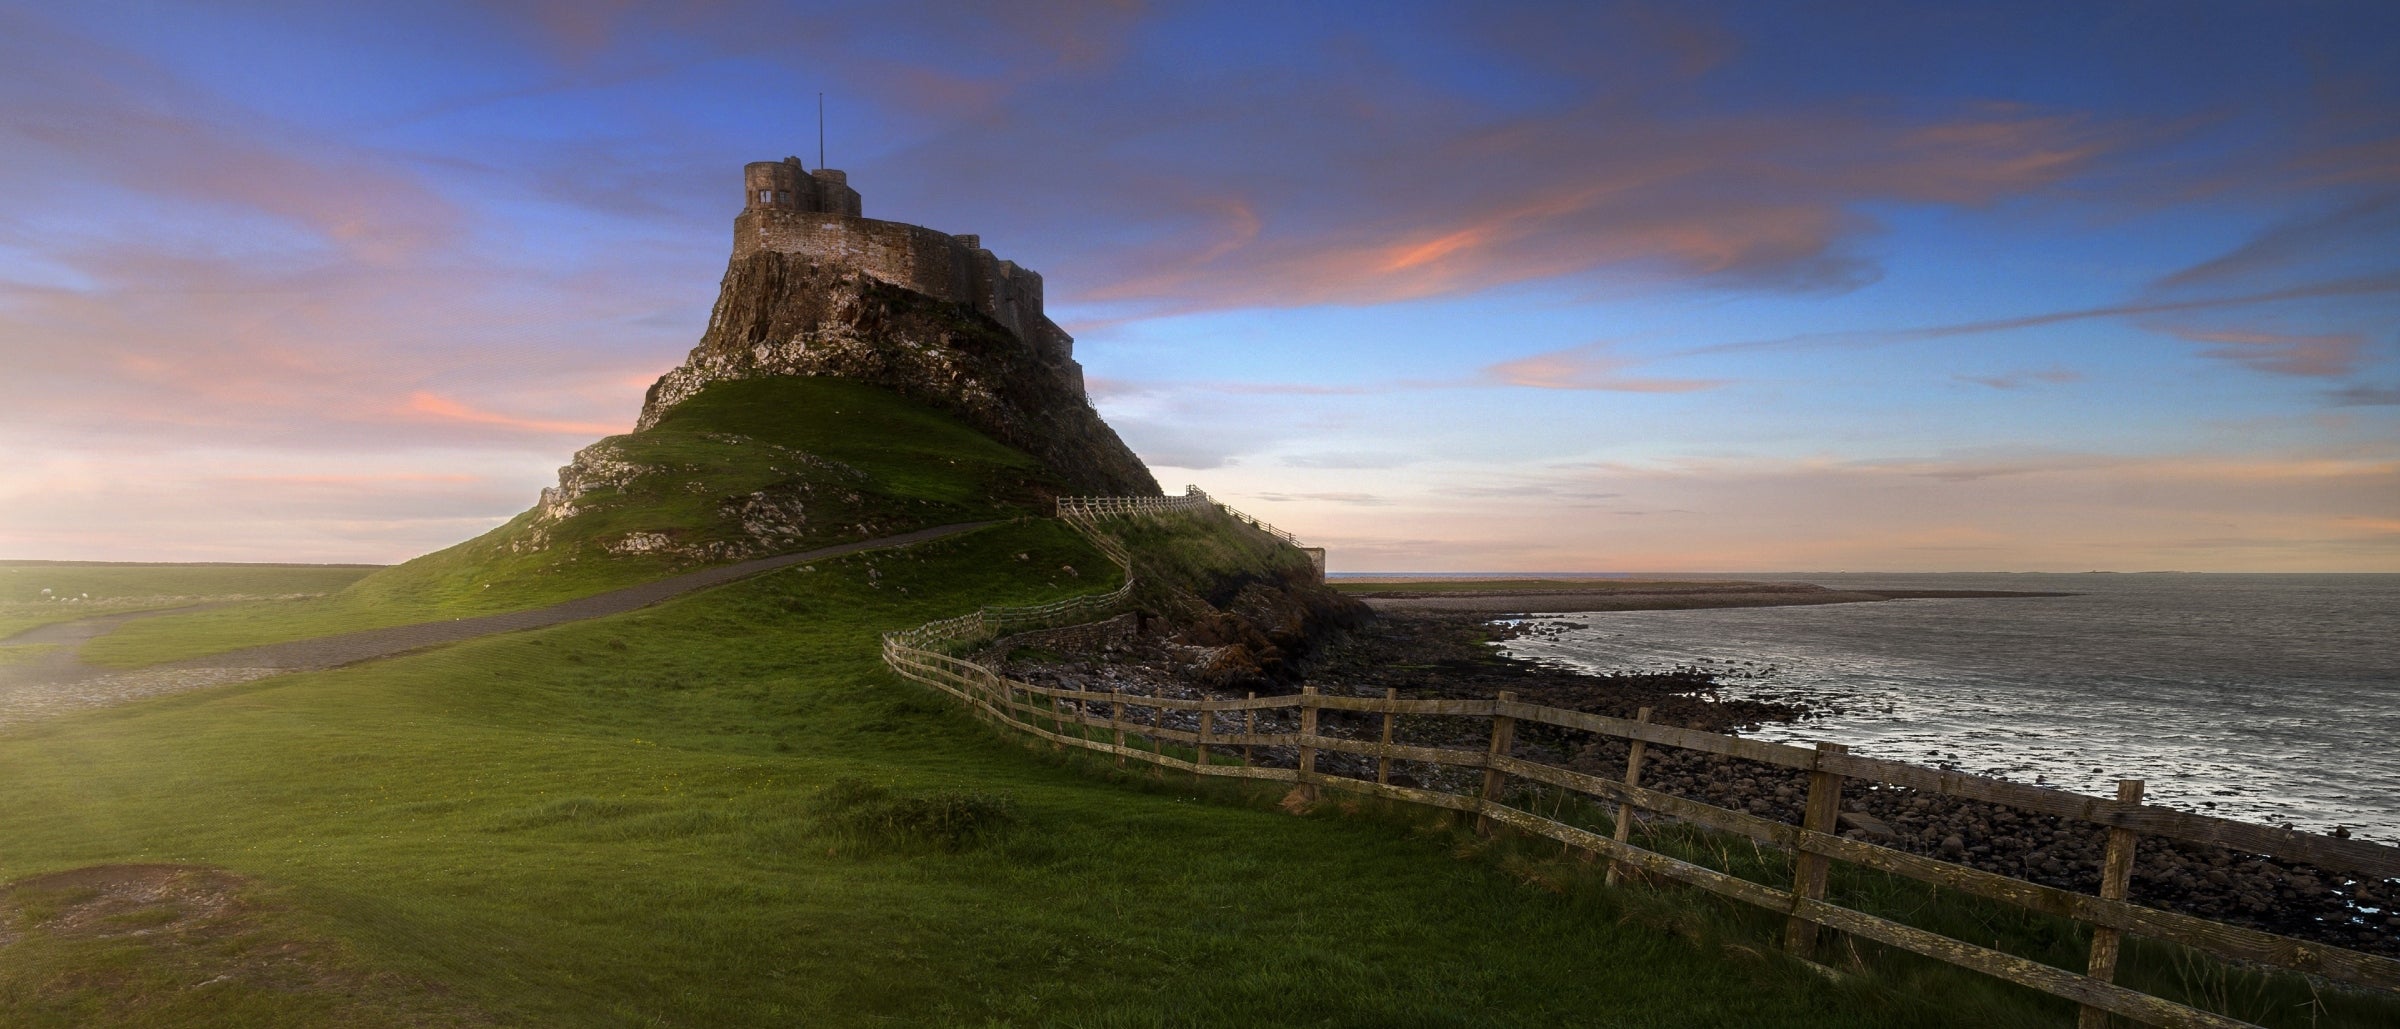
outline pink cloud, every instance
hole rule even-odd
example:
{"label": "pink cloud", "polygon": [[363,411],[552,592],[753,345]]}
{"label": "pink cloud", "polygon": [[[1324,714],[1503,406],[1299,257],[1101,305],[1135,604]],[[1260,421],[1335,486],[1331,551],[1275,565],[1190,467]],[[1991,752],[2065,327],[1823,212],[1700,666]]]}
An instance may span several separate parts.
{"label": "pink cloud", "polygon": [[1622,371],[1640,362],[1611,353],[1613,344],[1602,342],[1488,365],[1482,372],[1486,379],[1513,386],[1548,389],[1589,390],[1646,393],[1683,393],[1710,390],[1726,385],[1728,380],[1649,378],[1624,375]]}
{"label": "pink cloud", "polygon": [[[0,12],[0,59],[13,77],[8,104],[0,104],[0,136],[8,145],[76,168],[76,187],[110,189],[141,202],[139,209],[157,212],[162,204],[178,204],[270,219],[301,228],[349,259],[390,266],[455,240],[464,225],[464,215],[393,156],[274,123],[215,100],[209,91],[177,79],[156,64],[67,33],[23,13]],[[0,166],[0,188],[55,193],[62,184],[42,179],[27,181]],[[37,176],[45,162],[31,159],[21,165]]]}
{"label": "pink cloud", "polygon": [[[1054,189],[1005,214],[1020,230],[1110,241],[1046,268],[1072,299],[1133,306],[1148,313],[1321,304],[1366,304],[1458,294],[1533,280],[1595,274],[1782,289],[1848,289],[1880,274],[1850,243],[1877,227],[1861,209],[1875,202],[1981,204],[2042,191],[2091,169],[2121,145],[2124,128],[2076,112],[1974,103],[1929,116],[1847,105],[1786,101],[1764,110],[1692,111],[1691,83],[1666,75],[1675,103],[1635,104],[1593,84],[1575,105],[1501,115],[1443,88],[1388,54],[1343,51],[1337,75],[1273,76],[1197,94],[1133,80],[1118,94],[1082,82],[1036,84],[988,118],[979,118],[896,160],[921,195],[958,193],[1007,173],[1041,177]],[[1699,75],[1729,51],[1702,31],[1656,21],[1649,30],[1680,38],[1693,54],[1674,62]],[[1597,82],[1610,74],[1586,54],[1555,73]],[[1616,33],[1628,53],[1643,50],[1642,25]],[[1508,45],[1540,49],[1539,33],[1509,32]],[[1194,146],[1154,147],[1163,125]],[[979,155],[970,167],[941,158],[960,151]],[[1125,145],[1094,149],[1091,139],[1124,139]]]}
{"label": "pink cloud", "polygon": [[2304,377],[2342,377],[2356,371],[2362,360],[2366,339],[2357,333],[2311,334],[2288,334],[2258,331],[2209,331],[2177,328],[2173,333],[2187,340],[2215,345],[2199,351],[2202,356],[2228,361],[2264,373]]}
{"label": "pink cloud", "polygon": [[466,484],[484,481],[481,476],[460,474],[415,473],[394,472],[369,474],[324,474],[238,475],[226,476],[227,480],[251,485],[347,488],[367,488],[406,483]]}
{"label": "pink cloud", "polygon": [[[1828,569],[1959,570],[1962,566],[1993,569],[2400,570],[2400,534],[2384,511],[2400,476],[2390,445],[2355,450],[2131,455],[2002,450],[1926,457],[1712,458],[1514,470],[1459,469],[1454,484],[1432,488],[1438,506],[1399,497],[1392,506],[1346,510],[1321,530],[1295,515],[1290,529],[1334,547],[1336,566],[1347,569],[1759,571]],[[1592,518],[1592,511],[1548,499],[1567,490],[1608,496],[1618,511],[1678,512],[1674,518]]]}
{"label": "pink cloud", "polygon": [[524,432],[594,436],[615,435],[627,427],[599,423],[530,419],[476,409],[432,393],[419,391],[411,394],[402,410],[431,417],[501,427]]}

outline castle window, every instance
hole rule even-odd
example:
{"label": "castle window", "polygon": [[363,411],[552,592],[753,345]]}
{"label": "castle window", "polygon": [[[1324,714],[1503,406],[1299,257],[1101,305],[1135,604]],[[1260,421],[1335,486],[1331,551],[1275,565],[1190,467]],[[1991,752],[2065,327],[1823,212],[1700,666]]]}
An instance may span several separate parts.
{"label": "castle window", "polygon": [[779,190],[775,192],[775,200],[779,203],[788,203],[792,200],[791,191]]}
{"label": "castle window", "polygon": [[758,196],[758,203],[770,203],[774,195],[772,190],[760,190]]}

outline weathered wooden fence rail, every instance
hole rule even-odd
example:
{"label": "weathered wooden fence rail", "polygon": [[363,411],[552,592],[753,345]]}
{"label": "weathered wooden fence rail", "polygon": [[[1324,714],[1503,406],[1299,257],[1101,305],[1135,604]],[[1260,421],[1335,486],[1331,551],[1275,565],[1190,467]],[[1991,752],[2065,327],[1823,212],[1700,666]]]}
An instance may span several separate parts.
{"label": "weathered wooden fence rail", "polygon": [[[2168,941],[2227,958],[2400,992],[2400,961],[2132,903],[2125,899],[2137,834],[2214,845],[2374,879],[2400,878],[2400,848],[2262,826],[2141,804],[2137,783],[2110,799],[1850,754],[1836,744],[1800,747],[1519,702],[1509,693],[1490,700],[1423,700],[1319,694],[1313,686],[1296,695],[1219,699],[1181,699],[1045,686],[1014,680],[972,660],[940,652],[943,643],[1072,612],[1104,610],[1130,594],[1132,576],[1116,592],[1033,608],[993,609],[884,635],[883,660],[899,674],[948,693],[993,725],[1050,742],[1200,775],[1292,782],[1308,795],[1332,789],[1473,814],[1488,831],[1503,826],[1556,840],[1612,861],[1612,870],[1635,869],[1787,915],[1786,949],[1809,958],[1821,926],[2061,996],[2082,1005],[2084,1026],[2098,1026],[2110,1012],[2154,1026],[2219,1028],[2251,1024],[2113,984],[2117,940],[2126,934]],[[2111,829],[2100,895],[2077,893],[1836,835],[1842,789],[1849,782],[1881,783],[2092,823]],[[2091,962],[2081,974],[1840,906],[1824,899],[1827,868],[1838,860],[2085,924],[2094,928]],[[1794,825],[1640,786],[1641,749],[1658,746],[1680,748],[1808,772],[1810,784],[1803,822]],[[1794,882],[1788,889],[1756,882],[1637,846],[1628,834],[1636,810],[1755,840],[1795,856]],[[1581,731],[1628,741],[1634,754],[1622,781],[1515,757],[1513,734],[1524,723]],[[1613,836],[1604,836],[1509,804],[1511,779],[1557,787],[1620,806]],[[1481,750],[1390,743],[1390,720],[1401,716],[1477,718],[1491,722],[1490,745]],[[1479,791],[1470,794],[1391,784],[1388,763],[1395,760],[1483,772]],[[1380,743],[1323,733],[1317,716],[1326,711],[1385,715]],[[1376,758],[1375,779],[1319,771],[1317,756],[1329,752]],[[1297,767],[1269,767],[1254,761],[1261,747],[1289,748],[1298,754]],[[1069,519],[1101,536],[1096,519],[1110,513],[1082,507]]]}
{"label": "weathered wooden fence rail", "polygon": [[1059,517],[1086,521],[1111,515],[1132,514],[1151,514],[1216,508],[1234,519],[1295,547],[1307,547],[1297,536],[1228,505],[1215,500],[1195,485],[1187,485],[1185,495],[1180,497],[1062,497],[1057,501]]}

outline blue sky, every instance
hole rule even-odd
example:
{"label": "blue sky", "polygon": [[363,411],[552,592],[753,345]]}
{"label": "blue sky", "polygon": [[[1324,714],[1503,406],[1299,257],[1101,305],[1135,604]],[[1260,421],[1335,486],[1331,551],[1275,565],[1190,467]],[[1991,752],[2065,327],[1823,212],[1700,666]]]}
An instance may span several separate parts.
{"label": "blue sky", "polygon": [[2400,9],[2384,3],[1778,4],[1141,4],[1060,2],[1005,5],[690,3],[0,5],[0,446],[0,557],[395,561],[472,535],[523,509],[576,446],[629,426],[644,386],[696,342],[728,250],[742,162],[815,153],[815,94],[827,93],[829,162],[848,171],[871,215],[968,233],[1042,273],[1104,413],[1172,488],[1188,481],[1331,548],[1336,570],[2400,570]]}

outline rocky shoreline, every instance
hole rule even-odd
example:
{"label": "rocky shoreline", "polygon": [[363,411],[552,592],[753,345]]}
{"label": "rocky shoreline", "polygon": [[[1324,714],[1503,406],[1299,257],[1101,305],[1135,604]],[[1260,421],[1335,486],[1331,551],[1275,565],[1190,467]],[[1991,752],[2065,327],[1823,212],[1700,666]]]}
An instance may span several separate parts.
{"label": "rocky shoreline", "polygon": [[1818,605],[1921,599],[1984,599],[2075,596],[2065,592],[1938,589],[1838,589],[1798,582],[1705,581],[1613,582],[1603,586],[1586,586],[1560,580],[1553,583],[1527,584],[1503,581],[1487,589],[1465,588],[1425,589],[1426,583],[1394,583],[1386,587],[1347,581],[1344,591],[1379,611],[1402,612],[1425,611],[1480,612],[1488,615]]}
{"label": "rocky shoreline", "polygon": [[[1507,691],[1530,703],[1629,718],[1645,706],[1661,724],[1728,733],[1805,716],[1798,705],[1718,698],[1722,677],[1739,671],[1683,669],[1644,675],[1590,675],[1506,657],[1493,644],[1548,628],[1493,621],[1487,612],[1389,611],[1342,635],[1309,660],[1305,680],[1327,694],[1379,696],[1389,688],[1405,699],[1477,699]],[[2325,869],[2146,836],[2138,849],[2131,898],[2138,903],[2376,954],[2400,956],[2400,880],[2360,881]],[[2094,893],[2105,848],[2105,830],[2095,825],[1901,788],[1853,783],[1843,794],[1843,835],[2063,889]],[[1202,685],[1209,652],[1161,637],[1125,635],[1067,652],[1004,647],[1008,675],[1027,681],[1171,697],[1238,696],[1243,692]],[[1806,773],[1733,758],[1653,746],[1643,769],[1645,787],[1797,825],[1806,799]],[[1517,755],[1612,778],[1623,776],[1628,755],[1625,742],[1544,726],[1519,726]],[[1479,749],[1488,743],[1488,723],[1480,719],[1411,717],[1398,720],[1394,740],[1411,745]],[[1393,781],[1460,793],[1473,789],[1468,771],[1398,761]],[[1380,716],[1323,712],[1320,732],[1371,739],[1380,733]],[[1327,772],[1373,778],[1372,759],[1323,753],[1318,766]],[[1292,748],[1258,748],[1260,763],[1289,766],[1297,762]],[[1167,711],[1163,725],[1189,730],[1197,727],[1192,715]],[[1287,718],[1266,716],[1259,732],[1292,731]],[[1259,694],[1297,692],[1294,684],[1257,683]]]}

